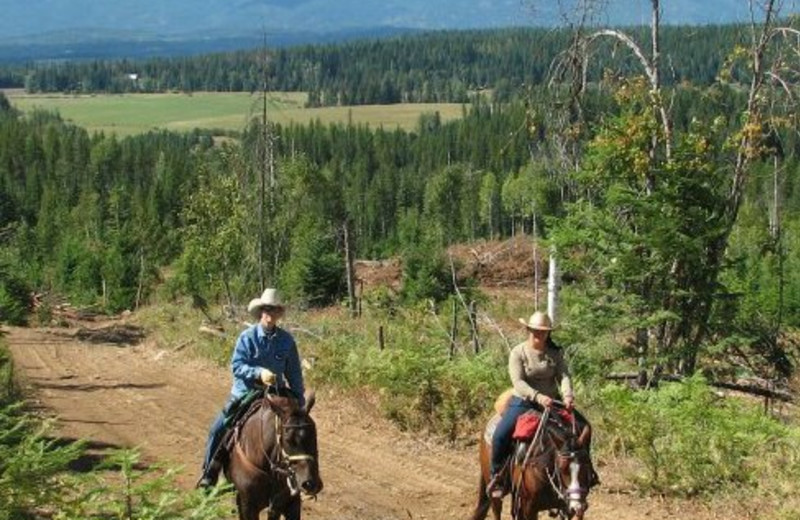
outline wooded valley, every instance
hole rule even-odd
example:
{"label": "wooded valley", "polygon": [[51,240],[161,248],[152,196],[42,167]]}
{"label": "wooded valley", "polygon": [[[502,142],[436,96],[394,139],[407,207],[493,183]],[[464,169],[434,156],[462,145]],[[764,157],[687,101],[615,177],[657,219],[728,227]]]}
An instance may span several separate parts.
{"label": "wooded valley", "polygon": [[[373,128],[346,122],[278,125],[258,113],[242,131],[225,137],[201,130],[185,133],[155,131],[131,137],[92,134],[48,112],[19,113],[0,93],[0,322],[19,324],[30,320],[31,293],[56,294],[108,314],[157,302],[191,299],[198,306],[242,307],[258,287],[279,286],[297,308],[311,309],[354,304],[348,269],[354,259],[400,259],[403,287],[376,289],[364,298],[383,319],[445,315],[462,290],[481,301],[481,288],[469,278],[457,279],[446,250],[454,244],[528,236],[540,251],[554,251],[562,265],[562,340],[570,346],[575,375],[598,388],[591,403],[619,424],[602,423],[615,435],[606,449],[625,456],[635,452],[651,470],[664,464],[655,443],[662,431],[636,430],[642,408],[654,419],[672,408],[698,420],[715,405],[705,380],[758,382],[793,395],[800,319],[800,163],[796,98],[800,84],[797,19],[780,19],[776,4],[769,0],[754,26],[636,28],[629,32],[580,26],[558,31],[527,29],[455,32],[270,51],[264,66],[264,49],[184,58],[131,61],[50,63],[3,69],[0,84],[41,92],[122,92],[280,90],[309,92],[310,106],[439,101],[464,102],[463,118],[445,123],[436,113],[421,117],[414,131]],[[350,356],[358,342],[327,344],[322,351],[341,362],[335,371],[322,358],[319,379],[337,385],[332,373],[345,374],[349,385],[379,385],[417,414],[423,398],[438,399],[439,410],[424,412],[446,424],[463,415],[474,419],[493,396],[473,394],[473,388],[496,389],[489,373],[503,362],[465,349],[450,367],[418,374],[428,346],[405,330],[405,347],[391,355]],[[733,443],[684,473],[651,471],[643,490],[687,496],[713,492],[717,483],[757,487],[770,468],[745,457],[742,451],[764,449],[750,437],[734,450]],[[742,421],[775,441],[788,481],[799,473],[794,418],[764,423],[748,414]],[[604,381],[614,371],[635,371],[647,388],[666,376],[689,381],[678,390],[636,395]],[[740,427],[734,407],[722,406],[712,436],[724,445]],[[675,461],[694,456],[689,426],[672,446]],[[420,384],[396,387],[401,366]],[[392,413],[415,425],[398,407]]]}

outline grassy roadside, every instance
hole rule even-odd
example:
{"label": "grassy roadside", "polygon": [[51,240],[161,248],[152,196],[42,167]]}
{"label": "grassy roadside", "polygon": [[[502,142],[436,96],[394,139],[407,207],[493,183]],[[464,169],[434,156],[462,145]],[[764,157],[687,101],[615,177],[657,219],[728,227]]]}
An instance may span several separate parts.
{"label": "grassy roadside", "polygon": [[[64,119],[69,120],[91,132],[115,133],[121,137],[155,130],[190,131],[196,128],[226,131],[239,131],[245,127],[249,117],[261,115],[262,101],[260,94],[211,92],[154,94],[99,94],[95,95],[31,94],[18,89],[4,91],[13,106],[24,112],[36,109],[59,112]],[[324,124],[351,122],[377,128],[413,130],[417,125],[421,114],[439,112],[443,121],[459,118],[462,114],[462,105],[453,103],[380,105],[343,107],[305,108],[306,94],[293,92],[273,92],[268,97],[268,116],[272,121],[282,124],[296,123],[303,124],[317,120]]]}
{"label": "grassy roadside", "polygon": [[14,401],[18,396],[16,387],[14,383],[14,378],[13,363],[9,352],[1,334],[0,335],[0,404],[5,404]]}

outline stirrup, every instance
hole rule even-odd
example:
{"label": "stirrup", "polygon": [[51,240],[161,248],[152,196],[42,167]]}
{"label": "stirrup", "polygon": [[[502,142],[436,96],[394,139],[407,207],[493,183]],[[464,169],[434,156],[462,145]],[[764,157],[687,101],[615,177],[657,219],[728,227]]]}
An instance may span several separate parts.
{"label": "stirrup", "polygon": [[487,483],[486,492],[487,496],[491,498],[503,498],[503,488],[501,480],[503,473],[502,471],[496,474],[490,478],[488,485]]}

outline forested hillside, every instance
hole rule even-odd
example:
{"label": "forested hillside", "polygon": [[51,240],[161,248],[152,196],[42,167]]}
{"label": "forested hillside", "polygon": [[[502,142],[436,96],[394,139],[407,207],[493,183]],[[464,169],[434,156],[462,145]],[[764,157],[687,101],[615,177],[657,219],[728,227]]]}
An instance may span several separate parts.
{"label": "forested hillside", "polygon": [[[21,116],[2,98],[0,123],[0,281],[3,320],[24,321],[27,291],[48,291],[111,312],[142,305],[158,290],[168,297],[191,295],[195,300],[241,305],[254,286],[279,285],[293,300],[316,306],[341,301],[346,293],[345,259],[399,256],[403,261],[403,288],[399,294],[383,295],[392,302],[444,301],[454,289],[443,249],[450,244],[533,233],[562,250],[576,342],[630,334],[617,359],[630,359],[633,351],[651,369],[691,373],[700,359],[725,357],[714,369],[731,376],[741,371],[784,379],[792,373],[792,341],[785,328],[800,326],[800,253],[797,248],[800,202],[794,100],[790,43],[769,47],[794,29],[776,30],[768,19],[769,39],[752,38],[743,27],[665,30],[661,61],[629,60],[626,53],[592,38],[580,50],[589,69],[544,66],[551,57],[569,48],[566,32],[509,31],[434,34],[426,37],[304,48],[275,55],[273,88],[335,89],[336,103],[366,101],[360,87],[379,80],[402,99],[433,83],[403,82],[430,67],[444,81],[431,91],[442,94],[457,82],[463,89],[531,81],[531,86],[513,96],[475,97],[459,121],[444,123],[435,114],[422,117],[415,131],[373,129],[345,123],[279,126],[255,120],[234,139],[215,140],[198,132],[184,135],[156,132],[129,138],[89,134],[47,112]],[[142,81],[167,73],[187,82],[250,74],[255,89],[260,71],[247,53],[142,63]],[[83,76],[87,85],[103,85],[131,63],[58,64],[37,69],[28,79],[51,78],[62,89]],[[738,47],[726,54],[737,40],[760,48]],[[630,35],[631,43],[645,38],[642,29]],[[527,61],[532,47],[542,53]]]}
{"label": "forested hillside", "polygon": [[[273,52],[268,89],[310,90],[312,104],[468,99],[461,119],[444,123],[436,113],[423,115],[413,131],[364,127],[349,122],[281,126],[257,117],[232,134],[155,132],[126,138],[86,132],[49,112],[20,113],[0,94],[0,322],[22,323],[31,318],[31,293],[42,293],[36,319],[50,323],[49,305],[61,299],[108,314],[158,301],[185,301],[209,318],[212,306],[233,318],[258,289],[277,285],[295,310],[325,307],[307,351],[318,357],[311,373],[318,381],[376,396],[394,421],[418,434],[425,430],[456,439],[462,426],[481,419],[504,384],[510,338],[487,312],[478,326],[473,300],[512,321],[532,308],[527,286],[523,303],[485,291],[459,272],[446,248],[475,241],[527,237],[544,269],[546,250],[559,261],[562,282],[556,339],[564,343],[579,396],[593,410],[603,453],[636,461],[635,490],[682,497],[740,497],[744,489],[757,509],[779,518],[795,518],[800,458],[794,407],[769,415],[775,399],[795,400],[800,318],[800,111],[800,50],[793,18],[783,27],[776,2],[766,0],[759,22],[747,27],[661,28],[655,15],[650,32],[572,27],[573,33],[518,30],[452,33]],[[257,51],[171,60],[47,64],[24,71],[28,88],[65,90],[260,89],[262,74]],[[365,319],[358,319],[351,268],[355,259],[389,259],[401,265],[401,284],[365,291]],[[765,403],[726,399],[708,385],[755,391]],[[607,382],[610,377],[637,381],[636,390]],[[393,336],[392,346],[384,348],[384,324]],[[477,89],[493,89],[494,95],[469,95]]]}
{"label": "forested hillside", "polygon": [[[265,70],[263,50],[259,50],[166,59],[48,63],[0,70],[0,86],[24,86],[30,92],[85,92],[256,91],[263,88],[266,73],[268,90],[310,92],[309,105],[387,104],[405,102],[465,102],[472,91],[491,89],[497,101],[523,96],[526,88],[546,84],[553,61],[568,47],[571,36],[567,30],[530,29],[437,32],[384,39],[364,40],[345,44],[305,46],[270,50]],[[708,85],[714,81],[721,65],[737,44],[744,42],[743,26],[710,26],[706,27],[668,27],[663,30],[663,55],[666,63],[663,78],[667,85],[685,83]],[[636,62],[614,45],[602,44],[594,51],[599,55],[620,54],[616,61],[590,60],[589,78],[597,81],[606,72],[627,75],[636,69]],[[642,29],[633,33],[643,38]]]}
{"label": "forested hillside", "polygon": [[[213,146],[211,137],[158,133],[122,139],[87,133],[44,112],[24,119],[5,103],[0,126],[0,198],[2,206],[4,276],[30,288],[68,293],[75,303],[98,304],[112,312],[140,304],[160,282],[164,267],[174,266],[179,274],[169,279],[169,290],[233,302],[259,281],[258,252],[259,193],[263,156],[263,127],[256,122],[244,132],[241,144]],[[466,107],[463,120],[442,124],[435,115],[423,117],[416,132],[376,130],[349,125],[271,126],[276,170],[266,237],[266,272],[271,281],[285,286],[293,296],[315,303],[328,303],[344,295],[343,230],[347,225],[357,257],[378,258],[399,254],[422,262],[410,276],[429,276],[438,270],[435,251],[450,243],[531,233],[535,217],[539,235],[546,238],[571,211],[570,203],[587,180],[558,173],[557,124],[548,119],[547,92],[541,88],[525,103],[477,103]],[[799,260],[793,250],[774,250],[763,208],[772,204],[770,161],[765,161],[749,183],[737,234],[748,239],[733,242],[729,255],[731,284],[742,288],[742,303],[758,305],[777,297],[778,282],[784,283],[781,310],[769,304],[788,323],[800,324],[800,306],[792,279],[775,269],[779,257],[783,273]],[[676,133],[690,132],[699,119],[725,133],[737,125],[737,114],[746,101],[734,88],[699,89],[683,87],[670,91]],[[785,229],[797,226],[797,139],[788,132],[781,140],[781,213]],[[627,105],[603,88],[584,98],[587,117],[624,117]],[[409,298],[442,297],[439,283],[421,284]],[[674,200],[676,212],[688,208],[691,199]],[[703,188],[725,191],[725,182]]]}

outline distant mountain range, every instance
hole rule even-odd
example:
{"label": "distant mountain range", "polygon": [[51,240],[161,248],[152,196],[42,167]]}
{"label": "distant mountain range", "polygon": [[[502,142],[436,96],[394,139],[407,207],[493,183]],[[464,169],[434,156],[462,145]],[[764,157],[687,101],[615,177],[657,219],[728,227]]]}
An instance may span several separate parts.
{"label": "distant mountain range", "polygon": [[[562,18],[555,5],[575,3],[579,0],[375,0],[0,0],[0,59],[6,62],[8,56],[43,58],[95,57],[86,55],[102,50],[96,42],[146,42],[150,50],[142,49],[131,56],[181,53],[180,48],[204,52],[256,45],[266,32],[269,46],[309,42],[314,43],[412,30],[487,28],[525,25],[556,26]],[[670,24],[694,24],[727,23],[746,20],[748,16],[748,0],[663,0],[663,22]],[[648,23],[650,18],[650,0],[608,0],[608,7],[598,22],[609,25],[636,25]]]}

